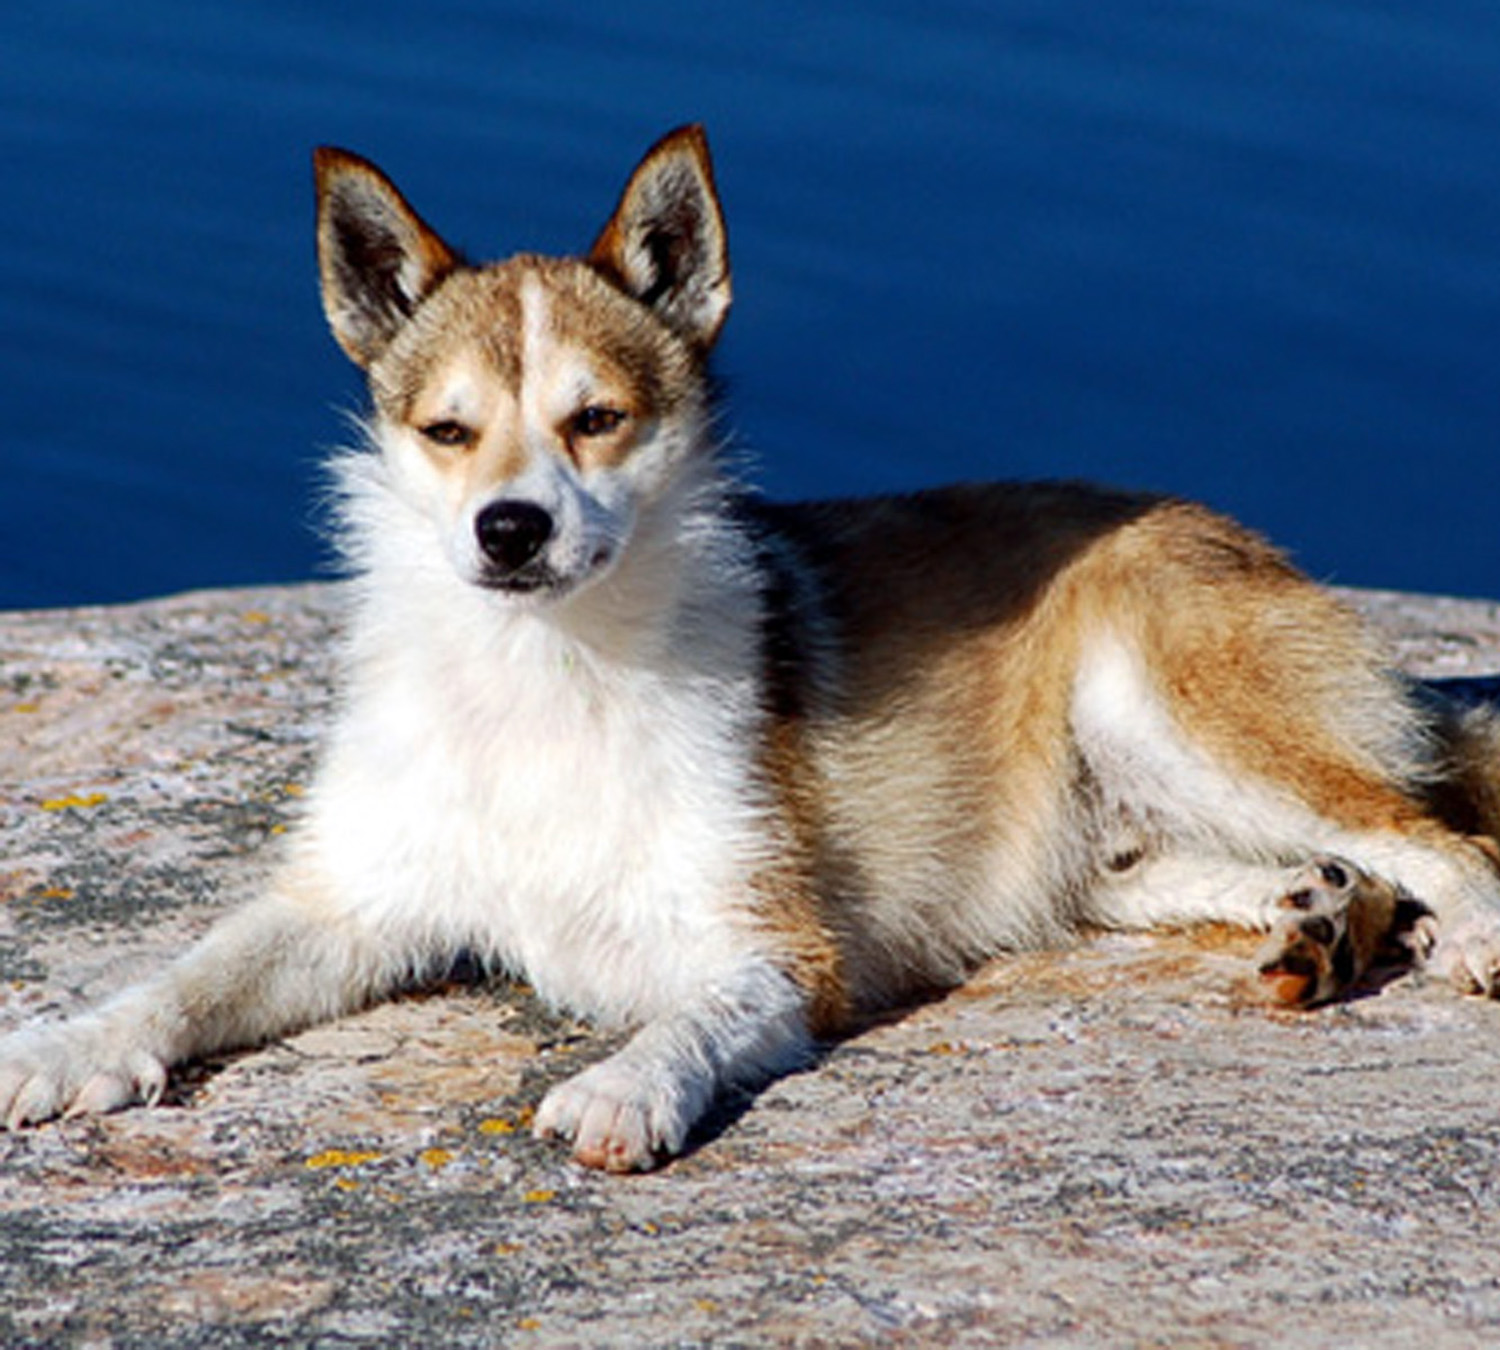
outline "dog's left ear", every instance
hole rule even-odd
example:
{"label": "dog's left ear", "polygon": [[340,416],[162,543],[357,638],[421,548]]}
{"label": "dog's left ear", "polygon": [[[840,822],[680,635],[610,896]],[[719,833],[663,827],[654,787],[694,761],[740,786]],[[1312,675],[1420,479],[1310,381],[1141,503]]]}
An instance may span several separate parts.
{"label": "dog's left ear", "polygon": [[651,148],[631,176],[615,212],[598,237],[588,257],[591,264],[654,311],[672,329],[702,352],[711,347],[726,317],[732,298],[726,229],[714,181],[706,137],[700,125],[675,129]]}

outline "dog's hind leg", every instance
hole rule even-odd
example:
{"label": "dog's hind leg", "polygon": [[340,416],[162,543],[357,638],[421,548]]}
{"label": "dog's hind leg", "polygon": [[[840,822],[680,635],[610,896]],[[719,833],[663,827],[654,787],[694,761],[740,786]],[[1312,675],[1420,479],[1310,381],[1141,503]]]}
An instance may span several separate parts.
{"label": "dog's hind leg", "polygon": [[[1135,927],[1216,920],[1263,928],[1276,924],[1280,942],[1307,957],[1308,928],[1282,903],[1308,886],[1288,872],[1328,858],[1344,861],[1359,883],[1331,889],[1310,917],[1336,919],[1329,968],[1292,1001],[1327,998],[1350,968],[1337,954],[1337,932],[1380,927],[1385,895],[1418,903],[1431,913],[1415,946],[1424,949],[1434,923],[1439,936],[1430,961],[1461,988],[1500,997],[1500,864],[1494,842],[1458,834],[1434,815],[1421,794],[1420,721],[1392,685],[1375,681],[1356,666],[1346,673],[1364,711],[1348,718],[1327,697],[1275,701],[1231,695],[1248,677],[1227,667],[1199,676],[1218,696],[1199,706],[1162,697],[1171,680],[1150,671],[1126,643],[1097,642],[1079,674],[1073,705],[1073,730],[1093,804],[1099,866],[1086,887],[1085,915],[1104,923]],[[1398,944],[1409,911],[1391,911]],[[1261,683],[1291,683],[1285,672],[1271,671]],[[1278,957],[1271,950],[1261,964],[1275,970]],[[1228,706],[1234,717],[1214,720]]]}
{"label": "dog's hind leg", "polygon": [[1101,875],[1089,892],[1084,918],[1109,928],[1137,929],[1182,927],[1205,923],[1221,923],[1258,930],[1268,929],[1278,917],[1277,898],[1286,888],[1290,869],[1282,863],[1256,861],[1220,853],[1180,851],[1156,855],[1115,855],[1101,870]]}
{"label": "dog's hind leg", "polygon": [[1092,918],[1109,926],[1139,928],[1217,922],[1270,932],[1256,959],[1268,996],[1277,1003],[1306,1006],[1329,1001],[1356,986],[1376,968],[1400,968],[1424,959],[1432,949],[1437,925],[1428,907],[1382,878],[1331,855],[1316,856],[1299,868],[1220,857],[1173,855],[1116,867],[1093,896]]}

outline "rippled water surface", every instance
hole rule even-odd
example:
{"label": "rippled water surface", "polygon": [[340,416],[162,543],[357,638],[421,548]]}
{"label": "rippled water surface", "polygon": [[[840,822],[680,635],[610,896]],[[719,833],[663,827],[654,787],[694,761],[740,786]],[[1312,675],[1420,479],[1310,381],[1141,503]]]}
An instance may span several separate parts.
{"label": "rippled water surface", "polygon": [[387,167],[431,220],[475,255],[585,245],[638,154],[664,129],[690,118],[708,123],[732,227],[738,301],[721,353],[735,428],[778,495],[868,492],[957,477],[1085,476],[1202,497],[1271,533],[1317,575],[1363,584],[1500,595],[1500,7],[1489,0],[1179,0],[948,0],[783,4],[372,2],[355,5],[17,0],[0,25],[0,607],[116,600],[214,584],[309,577],[323,564],[313,508],[320,450],[340,440],[360,386],[324,331],[314,288],[308,150],[322,140],[355,147]]}

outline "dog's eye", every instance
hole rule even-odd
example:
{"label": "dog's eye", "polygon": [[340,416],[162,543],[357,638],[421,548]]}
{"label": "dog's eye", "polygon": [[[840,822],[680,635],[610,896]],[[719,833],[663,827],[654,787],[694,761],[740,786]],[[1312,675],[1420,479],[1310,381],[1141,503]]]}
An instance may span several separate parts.
{"label": "dog's eye", "polygon": [[471,428],[457,420],[445,419],[419,427],[420,434],[431,443],[446,447],[464,447],[473,443],[475,435]]}
{"label": "dog's eye", "polygon": [[626,414],[620,410],[601,405],[589,405],[576,412],[569,421],[569,437],[592,438],[606,435],[616,430],[626,419]]}

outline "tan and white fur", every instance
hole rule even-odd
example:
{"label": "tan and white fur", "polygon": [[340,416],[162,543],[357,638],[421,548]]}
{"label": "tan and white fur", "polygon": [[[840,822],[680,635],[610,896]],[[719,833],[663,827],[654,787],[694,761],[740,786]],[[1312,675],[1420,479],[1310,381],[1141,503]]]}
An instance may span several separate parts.
{"label": "tan and white fur", "polygon": [[1338,995],[1392,952],[1429,955],[1466,988],[1493,995],[1500,984],[1500,742],[1492,718],[1433,710],[1387,672],[1355,619],[1251,533],[1192,504],[1071,485],[961,487],[895,499],[772,506],[735,485],[715,437],[706,361],[731,301],[725,230],[702,132],[685,127],[650,150],[588,256],[471,266],[429,228],[374,165],[335,149],[316,157],[324,306],[338,342],[370,378],[370,448],[340,458],[341,537],[355,573],[342,712],[274,885],[159,975],[74,1019],[21,1030],[0,1043],[0,1115],[12,1126],[154,1099],[176,1061],[253,1043],[356,1009],[471,952],[523,975],[554,1004],[637,1031],[622,1050],[547,1094],[535,1123],[594,1167],[641,1169],[679,1150],[718,1093],[789,1069],[861,1012],[952,983],[995,952],[1064,940],[1082,924],[1140,927],[1220,920],[1272,930],[1262,967],[1272,998],[1306,1004]]}

